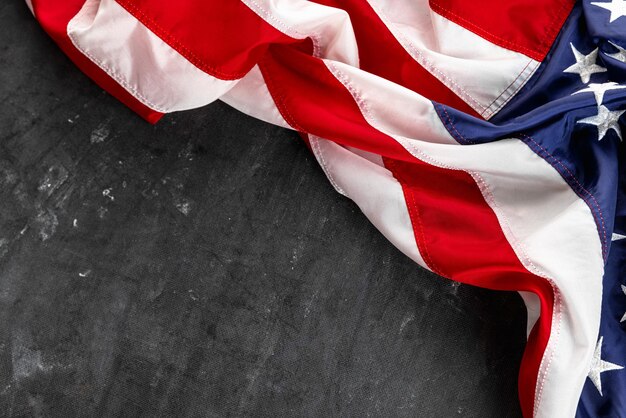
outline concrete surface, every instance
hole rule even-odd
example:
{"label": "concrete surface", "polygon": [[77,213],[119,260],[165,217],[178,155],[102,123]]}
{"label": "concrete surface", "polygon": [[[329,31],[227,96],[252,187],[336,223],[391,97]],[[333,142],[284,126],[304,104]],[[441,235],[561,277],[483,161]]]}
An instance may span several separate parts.
{"label": "concrete surface", "polygon": [[0,237],[0,415],[8,417],[216,417],[239,416],[270,417],[518,417],[517,374],[525,339],[525,310],[517,294],[490,292],[445,281],[414,265],[381,236],[350,201],[335,193],[312,157],[294,133],[256,121],[218,102],[202,109],[167,116],[154,127],[141,120],[81,74],[40,29],[21,0],[8,0],[0,5]]}

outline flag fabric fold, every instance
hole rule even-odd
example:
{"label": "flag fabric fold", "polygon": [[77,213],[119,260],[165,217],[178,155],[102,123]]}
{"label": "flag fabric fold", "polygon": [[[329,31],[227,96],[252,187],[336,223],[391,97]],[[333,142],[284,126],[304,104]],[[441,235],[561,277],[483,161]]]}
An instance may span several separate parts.
{"label": "flag fabric fold", "polygon": [[626,306],[626,214],[622,131],[626,110],[626,0],[583,1],[559,0],[485,0],[479,4],[460,0],[231,0],[185,0],[174,3],[163,0],[31,0],[25,1],[42,26],[68,56],[97,83],[150,122],[156,122],[163,114],[202,106],[219,99],[253,117],[300,132],[335,190],[355,202],[368,219],[396,246],[418,264],[446,278],[486,288],[520,292],[528,311],[528,342],[520,369],[519,396],[525,417],[626,417]]}

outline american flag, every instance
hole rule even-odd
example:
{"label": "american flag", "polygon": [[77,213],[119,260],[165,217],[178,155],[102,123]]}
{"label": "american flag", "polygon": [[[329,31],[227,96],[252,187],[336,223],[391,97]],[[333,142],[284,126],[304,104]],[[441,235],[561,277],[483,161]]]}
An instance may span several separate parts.
{"label": "american flag", "polygon": [[261,120],[299,131],[337,192],[349,197],[390,241],[421,266],[456,281],[492,289],[518,291],[528,308],[528,340],[520,371],[519,395],[524,417],[626,417],[626,196],[623,133],[626,109],[626,0],[481,0],[315,0],[25,0],[36,18],[63,50],[89,77],[153,124],[165,113],[200,107],[218,99]]}

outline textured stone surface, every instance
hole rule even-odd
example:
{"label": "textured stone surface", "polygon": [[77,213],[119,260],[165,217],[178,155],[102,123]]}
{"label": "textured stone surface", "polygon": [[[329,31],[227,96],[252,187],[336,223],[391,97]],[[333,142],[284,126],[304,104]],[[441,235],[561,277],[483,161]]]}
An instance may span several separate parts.
{"label": "textured stone surface", "polygon": [[334,192],[314,160],[294,133],[253,120],[219,103],[197,110],[167,116],[154,127],[141,120],[78,72],[37,25],[21,0],[7,0],[0,5],[0,240],[0,415],[9,417],[164,416],[196,417],[257,416],[322,416],[519,417],[516,389],[517,371],[524,343],[525,313],[518,295],[482,290],[445,281],[421,269],[393,248],[366,220],[353,203]]}

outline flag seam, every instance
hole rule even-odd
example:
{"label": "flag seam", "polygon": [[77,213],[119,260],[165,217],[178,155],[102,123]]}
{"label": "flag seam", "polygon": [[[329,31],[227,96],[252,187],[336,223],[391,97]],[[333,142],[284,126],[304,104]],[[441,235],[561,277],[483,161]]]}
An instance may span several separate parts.
{"label": "flag seam", "polygon": [[[534,60],[530,60],[527,66],[518,76],[518,79],[514,80],[508,88],[497,98],[490,104],[487,110],[482,116],[486,119],[489,119],[496,114],[517,95],[517,94],[526,84],[530,80],[541,63]],[[490,110],[491,106],[505,94],[508,95],[494,110]],[[508,91],[510,87],[515,84],[519,85],[512,91]],[[531,68],[527,68],[533,63],[535,65]],[[524,74],[526,71],[527,75]]]}
{"label": "flag seam", "polygon": [[115,70],[111,68],[88,51],[81,47],[79,43],[76,40],[71,32],[72,21],[70,21],[67,27],[67,34],[71,42],[75,48],[91,60],[95,64],[108,74],[112,78],[116,81],[137,99],[154,110],[161,113],[167,113],[169,110],[162,107],[154,103],[149,99],[147,98],[134,87],[120,74]]}
{"label": "flag seam", "polygon": [[[532,62],[536,62],[535,60],[531,59],[529,59],[525,66],[522,69],[511,83],[506,87],[504,89],[501,93],[486,106],[487,110],[499,100],[518,80],[525,72]],[[492,114],[497,112],[497,110],[503,105],[500,105],[497,109],[492,112]]]}
{"label": "flag seam", "polygon": [[[607,240],[607,232],[601,207],[593,194],[586,189],[578,180],[570,170],[556,157],[555,157],[530,136],[523,133],[519,133],[520,139],[555,168],[572,188],[576,192],[578,196],[582,198],[589,207],[595,219],[597,226],[602,232],[598,231],[600,236],[602,247],[602,254],[605,261],[608,255]],[[548,157],[548,158],[542,157],[541,152]],[[583,191],[587,196],[586,198],[582,193]],[[593,206],[589,199],[589,198],[593,201]],[[556,166],[562,167],[562,170]],[[554,162],[553,164],[550,160]]]}
{"label": "flag seam", "polygon": [[311,145],[313,152],[314,156],[315,156],[334,189],[339,193],[344,196],[349,198],[348,194],[340,187],[332,175],[331,171],[328,167],[326,160],[324,156],[324,152],[318,142],[323,139],[314,135],[309,135],[309,141]]}

